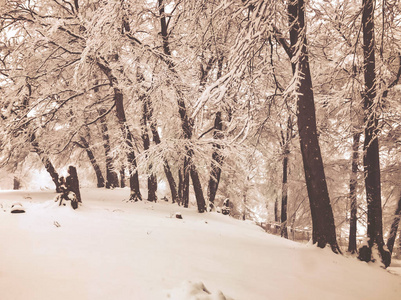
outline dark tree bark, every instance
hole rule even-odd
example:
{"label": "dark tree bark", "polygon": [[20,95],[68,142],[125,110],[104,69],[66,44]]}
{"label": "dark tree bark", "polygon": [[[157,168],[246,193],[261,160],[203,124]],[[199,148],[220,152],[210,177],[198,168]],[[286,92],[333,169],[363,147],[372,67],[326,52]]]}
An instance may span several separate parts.
{"label": "dark tree bark", "polygon": [[15,176],[14,175],[13,182],[13,190],[19,190],[21,187],[21,183],[19,178]]}
{"label": "dark tree bark", "polygon": [[274,219],[276,223],[280,222],[280,219],[278,207],[279,206],[278,197],[276,197],[274,207]]}
{"label": "dark tree bark", "polygon": [[[208,190],[209,202],[214,204],[214,202],[221,176],[221,165],[223,161],[223,157],[220,153],[221,145],[215,142],[213,145],[214,150],[212,156],[211,168],[211,172],[209,181]],[[223,125],[222,121],[221,112],[217,112],[215,118],[213,135],[214,139],[222,139],[222,133],[221,133]]]}
{"label": "dark tree bark", "polygon": [[287,122],[286,132],[281,131],[281,146],[283,153],[283,164],[282,189],[281,212],[281,236],[288,239],[287,220],[287,213],[288,191],[288,164],[290,152],[290,142],[293,136],[292,131],[293,126],[292,123],[292,118],[293,117],[289,116]]}
{"label": "dark tree bark", "polygon": [[125,186],[125,168],[123,165],[120,170],[120,186],[121,188],[125,188],[126,184]]}
{"label": "dark tree bark", "polygon": [[284,147],[283,167],[282,188],[281,210],[281,237],[287,238],[288,240],[287,221],[287,211],[288,189],[288,180],[287,176],[288,172],[288,161],[289,151],[287,143]]}
{"label": "dark tree bark", "polygon": [[364,72],[365,90],[363,95],[365,116],[365,130],[364,151],[363,164],[364,162],[365,183],[368,211],[368,225],[367,229],[368,241],[368,245],[360,249],[359,254],[359,259],[363,261],[372,261],[372,247],[377,246],[383,263],[386,268],[391,263],[391,255],[384,247],[382,223],[381,187],[379,153],[378,130],[378,122],[375,111],[374,103],[376,96],[376,88],[375,83],[376,79],[375,68],[375,54],[374,23],[374,0],[363,0],[362,23],[363,36]]}
{"label": "dark tree bark", "polygon": [[100,109],[99,112],[100,117],[101,115],[100,122],[100,126],[102,134],[103,144],[104,149],[105,153],[106,173],[106,188],[110,189],[111,188],[117,187],[119,186],[117,173],[114,171],[112,162],[113,163],[112,159],[110,155],[110,140],[108,132],[108,128],[106,118],[104,115],[107,111],[104,109]]}
{"label": "dark tree bark", "polygon": [[91,149],[88,141],[82,136],[80,138],[80,143],[76,143],[79,147],[85,149],[85,150],[93,168],[95,172],[97,180],[97,187],[100,188],[105,186],[105,181],[99,165],[92,150]]}
{"label": "dark tree bark", "polygon": [[[143,107],[142,118],[141,117],[142,133],[142,142],[143,140],[144,151],[149,150],[150,146],[150,140],[148,132],[148,121],[149,117],[148,100],[145,94],[141,98]],[[156,193],[157,191],[157,182],[156,177],[155,175],[151,173],[148,177],[148,201],[155,202],[157,201],[157,197]],[[150,163],[148,167],[150,172],[151,172],[152,166]]]}
{"label": "dark tree bark", "polygon": [[137,168],[136,158],[133,143],[133,138],[128,126],[125,113],[123,101],[123,95],[122,91],[118,87],[118,83],[117,78],[113,75],[111,70],[106,61],[98,61],[97,64],[107,77],[114,92],[114,100],[116,111],[116,115],[126,144],[128,149],[127,156],[127,160],[129,165],[130,179],[130,200],[134,201],[143,200],[140,192],[139,179]]}
{"label": "dark tree bark", "polygon": [[361,134],[358,132],[353,134],[352,157],[352,167],[350,179],[350,192],[349,196],[351,204],[350,211],[350,226],[349,239],[348,252],[353,254],[357,252],[357,243],[356,239],[357,229],[357,192],[356,194],[357,184],[358,161],[359,159],[359,142]]}
{"label": "dark tree bark", "polygon": [[323,248],[328,244],[335,253],[340,253],[336,238],[334,218],[330,202],[321,154],[317,132],[313,90],[308,57],[305,20],[305,5],[303,0],[288,1],[288,14],[289,18],[291,47],[293,52],[293,58],[297,58],[297,61],[293,63],[294,76],[298,77],[298,85],[296,91],[298,95],[297,107],[298,111],[298,125],[300,145],[304,167],[305,177],[310,205],[313,231],[312,235],[313,243],[317,243],[318,247]]}
{"label": "dark tree bark", "polygon": [[[193,150],[186,148],[187,153],[186,161],[184,161],[184,198],[189,191],[189,173],[191,177],[197,202],[198,212],[203,213],[206,209],[206,205],[197,170],[193,163]],[[158,0],[160,18],[162,42],[163,51],[167,58],[168,65],[169,69],[173,74],[177,74],[174,63],[171,59],[171,52],[168,38],[168,27],[166,19],[163,0]],[[181,119],[182,127],[185,139],[191,139],[193,122],[188,116],[183,95],[181,91],[177,89],[177,102],[179,109],[179,114]]]}
{"label": "dark tree bark", "polygon": [[183,204],[185,208],[188,208],[189,204],[189,177],[190,172],[188,171],[189,167],[188,157],[185,157],[182,171],[182,193],[182,198]]}
{"label": "dark tree bark", "polygon": [[184,187],[183,180],[184,182],[183,173],[184,173],[182,169],[183,168],[179,168],[178,173],[179,180],[178,183],[178,195],[180,203],[185,204],[184,202],[184,198],[183,187]]}

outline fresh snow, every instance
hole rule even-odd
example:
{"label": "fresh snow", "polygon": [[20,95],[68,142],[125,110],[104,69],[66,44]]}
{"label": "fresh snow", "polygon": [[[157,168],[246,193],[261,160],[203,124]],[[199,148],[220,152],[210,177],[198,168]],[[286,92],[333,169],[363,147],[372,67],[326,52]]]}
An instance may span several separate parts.
{"label": "fresh snow", "polygon": [[[401,265],[385,270],[377,264],[366,264],[354,258],[334,254],[328,249],[320,249],[312,245],[301,244],[270,235],[251,222],[236,220],[218,213],[198,214],[195,208],[187,209],[168,203],[127,202],[130,190],[124,189],[107,190],[105,189],[82,189],[83,204],[75,211],[69,206],[59,206],[54,200],[57,194],[47,191],[0,191],[0,299],[7,300],[88,299],[105,300],[146,300],[150,299],[201,300],[222,300],[226,299],[245,300],[288,299],[401,299],[401,276],[393,274],[399,271]],[[15,203],[21,203],[27,212],[20,214],[10,214],[11,206]],[[176,218],[177,211],[183,219]]]}

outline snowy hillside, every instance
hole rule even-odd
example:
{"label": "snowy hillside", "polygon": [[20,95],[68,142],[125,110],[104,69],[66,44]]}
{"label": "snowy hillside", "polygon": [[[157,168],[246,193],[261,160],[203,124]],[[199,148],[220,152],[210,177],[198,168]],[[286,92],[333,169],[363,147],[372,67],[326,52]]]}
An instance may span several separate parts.
{"label": "snowy hillside", "polygon": [[[253,224],[236,220],[216,213],[199,214],[193,209],[186,209],[167,203],[127,203],[128,189],[107,190],[86,189],[82,191],[84,204],[75,212],[69,206],[60,207],[53,200],[56,194],[49,192],[0,191],[0,299],[6,300],[89,299],[103,300],[160,299],[229,299],[244,300],[291,299],[399,299],[401,292],[401,276],[392,274],[376,265],[368,264],[307,245],[300,244],[267,234],[260,228]],[[26,213],[10,214],[11,204],[19,202],[26,208]],[[181,212],[183,219],[175,218],[175,212]]]}

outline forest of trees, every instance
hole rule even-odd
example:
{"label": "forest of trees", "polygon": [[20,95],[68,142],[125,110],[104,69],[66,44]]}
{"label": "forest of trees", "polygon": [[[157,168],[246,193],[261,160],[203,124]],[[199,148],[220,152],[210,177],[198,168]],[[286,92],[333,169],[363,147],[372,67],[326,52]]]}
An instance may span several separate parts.
{"label": "forest of trees", "polygon": [[130,187],[130,201],[156,201],[158,184],[164,181],[169,191],[168,199],[188,207],[193,193],[198,211],[203,214],[211,204],[219,205],[228,197],[233,204],[232,216],[260,220],[261,211],[268,211],[267,221],[279,223],[281,235],[288,238],[290,228],[312,228],[312,241],[322,248],[329,246],[336,254],[347,250],[365,261],[373,261],[379,256],[386,268],[391,262],[391,253],[401,247],[398,224],[401,212],[401,57],[401,2],[396,0],[309,0],[272,1],[268,0],[180,0],[176,1],[122,0],[101,1],[85,0],[1,0],[0,5],[0,168],[16,175],[20,170],[45,168],[58,188],[60,169],[72,164],[92,179],[98,188]]}

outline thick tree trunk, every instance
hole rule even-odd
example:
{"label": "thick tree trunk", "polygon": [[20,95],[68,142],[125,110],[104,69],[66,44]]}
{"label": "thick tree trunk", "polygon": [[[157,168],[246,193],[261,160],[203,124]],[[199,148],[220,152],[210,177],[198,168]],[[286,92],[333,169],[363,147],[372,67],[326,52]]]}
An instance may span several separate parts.
{"label": "thick tree trunk", "polygon": [[290,37],[293,57],[298,59],[293,67],[294,72],[294,76],[297,76],[298,83],[296,92],[298,96],[297,106],[298,110],[298,125],[300,145],[311,212],[313,231],[312,235],[313,243],[317,243],[318,247],[324,248],[328,244],[335,253],[340,253],[336,238],[334,218],[332,208],[330,202],[318,138],[317,132],[313,90],[308,57],[305,20],[305,5],[303,0],[296,0],[288,2],[288,10],[290,29]]}
{"label": "thick tree trunk", "polygon": [[103,117],[100,118],[100,126],[102,134],[103,144],[105,154],[106,172],[106,188],[110,189],[111,188],[118,187],[118,177],[116,172],[114,171],[112,163],[112,159],[110,155],[110,138],[109,138],[107,122],[105,116],[102,116],[106,113],[106,109],[100,109],[99,111],[99,115]]}
{"label": "thick tree trunk", "polygon": [[[68,168],[68,172],[69,174],[66,179],[66,184],[67,190],[74,192],[76,196],[77,201],[80,203],[82,202],[80,191],[79,182],[76,168],[73,166],[69,166]],[[72,205],[75,210],[77,207],[77,203],[75,207],[73,202]]]}
{"label": "thick tree trunk", "polygon": [[129,166],[130,178],[130,200],[134,201],[143,200],[140,192],[139,179],[137,168],[136,158],[133,145],[133,138],[127,123],[123,101],[123,95],[122,91],[118,87],[118,83],[117,78],[113,75],[111,70],[105,61],[102,62],[98,61],[97,64],[99,67],[109,79],[111,87],[113,87],[114,93],[114,100],[116,111],[116,115],[128,150],[127,153],[127,158]]}
{"label": "thick tree trunk", "polygon": [[357,229],[357,192],[356,194],[357,186],[357,175],[358,169],[359,151],[359,147],[360,133],[353,133],[352,157],[352,167],[350,179],[350,192],[349,196],[351,204],[350,211],[350,224],[349,239],[348,252],[352,253],[352,254],[357,252],[357,243],[356,239]]}
{"label": "thick tree trunk", "polygon": [[97,180],[97,187],[100,188],[105,186],[105,182],[99,165],[98,164],[93,152],[91,149],[89,144],[87,140],[82,136],[80,138],[80,144],[77,145],[81,147],[86,150],[86,152],[92,166],[95,172]]}
{"label": "thick tree trunk", "polygon": [[[221,165],[223,161],[223,157],[219,152],[221,149],[221,145],[217,143],[213,143],[213,148],[214,150],[212,156],[211,171],[208,188],[209,203],[215,204],[214,202],[221,176]],[[217,112],[215,118],[213,135],[214,139],[221,139],[222,135],[221,133],[223,124],[222,121],[221,112]]]}
{"label": "thick tree trunk", "polygon": [[364,77],[365,83],[364,99],[365,123],[364,158],[363,156],[365,179],[365,183],[368,211],[368,225],[367,229],[368,241],[368,245],[360,249],[359,258],[363,261],[372,261],[372,250],[375,244],[380,254],[383,264],[387,267],[391,261],[391,255],[384,247],[382,223],[381,190],[380,167],[379,157],[378,126],[378,122],[375,111],[374,104],[376,96],[376,88],[375,83],[376,79],[375,68],[375,59],[374,18],[374,0],[363,0],[362,24],[363,28]]}

